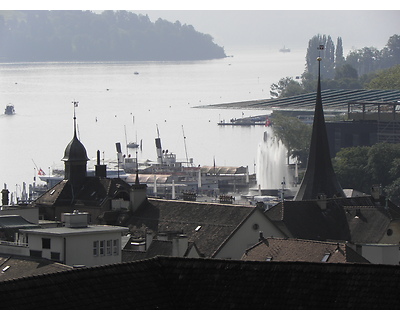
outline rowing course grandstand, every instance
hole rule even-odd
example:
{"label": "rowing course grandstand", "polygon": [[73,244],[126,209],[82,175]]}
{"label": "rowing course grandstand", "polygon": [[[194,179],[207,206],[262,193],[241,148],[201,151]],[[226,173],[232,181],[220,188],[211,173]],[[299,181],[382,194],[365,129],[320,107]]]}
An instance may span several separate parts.
{"label": "rowing course grandstand", "polygon": [[[328,89],[322,91],[322,98],[324,110],[347,111],[349,104],[361,104],[366,102],[383,103],[394,103],[400,106],[400,90],[363,90],[359,89],[355,90],[343,89],[338,90]],[[196,106],[195,108],[224,109],[258,109],[263,110],[278,109],[304,109],[302,110],[314,109],[316,98],[316,92],[314,92],[283,98],[256,100],[209,105]]]}

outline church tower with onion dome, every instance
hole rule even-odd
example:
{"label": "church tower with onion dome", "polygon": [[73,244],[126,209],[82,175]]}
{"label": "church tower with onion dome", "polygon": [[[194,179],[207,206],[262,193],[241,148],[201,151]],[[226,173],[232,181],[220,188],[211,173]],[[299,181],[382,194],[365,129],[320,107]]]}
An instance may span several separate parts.
{"label": "church tower with onion dome", "polygon": [[65,164],[65,174],[64,179],[69,181],[74,189],[73,193],[75,194],[83,184],[87,175],[87,162],[89,159],[86,150],[84,146],[77,137],[76,128],[76,120],[75,109],[78,105],[78,102],[74,102],[74,135],[72,139],[65,149],[64,156],[62,160]]}

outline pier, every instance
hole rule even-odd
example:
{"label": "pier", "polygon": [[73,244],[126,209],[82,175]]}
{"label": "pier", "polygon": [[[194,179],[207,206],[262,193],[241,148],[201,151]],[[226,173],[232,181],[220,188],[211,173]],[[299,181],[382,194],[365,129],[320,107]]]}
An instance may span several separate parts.
{"label": "pier", "polygon": [[218,124],[218,125],[225,126],[248,126],[259,125],[268,126],[269,122],[268,115],[258,115],[260,116],[255,116],[239,118],[240,119],[234,118],[230,119],[230,121],[228,122],[224,121],[226,120],[221,120]]}

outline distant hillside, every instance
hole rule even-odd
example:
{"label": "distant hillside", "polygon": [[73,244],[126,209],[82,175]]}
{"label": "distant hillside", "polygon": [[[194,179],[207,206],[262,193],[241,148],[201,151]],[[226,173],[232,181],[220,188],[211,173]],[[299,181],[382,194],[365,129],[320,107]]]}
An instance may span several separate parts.
{"label": "distant hillside", "polygon": [[89,11],[66,11],[0,11],[0,62],[9,62],[22,61],[26,62],[49,61],[163,61],[216,59],[226,57],[224,49],[213,42],[212,36],[198,32],[190,25],[182,24],[178,21],[173,23],[160,19],[152,23],[147,16],[139,15],[126,11],[105,11],[99,14]]}

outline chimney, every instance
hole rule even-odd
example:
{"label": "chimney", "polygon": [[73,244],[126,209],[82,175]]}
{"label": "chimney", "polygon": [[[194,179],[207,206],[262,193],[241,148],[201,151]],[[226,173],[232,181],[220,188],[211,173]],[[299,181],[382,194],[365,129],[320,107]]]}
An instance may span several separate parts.
{"label": "chimney", "polygon": [[157,160],[158,164],[163,164],[163,154],[161,144],[161,140],[160,138],[156,138],[155,141],[156,148],[157,154]]}
{"label": "chimney", "polygon": [[63,218],[65,225],[65,227],[72,228],[83,228],[88,227],[88,222],[89,214],[86,212],[79,212],[79,211],[75,209],[73,213],[63,213]]}
{"label": "chimney", "polygon": [[326,210],[327,208],[327,198],[325,194],[319,194],[317,199],[317,203],[321,210]]}
{"label": "chimney", "polygon": [[188,246],[188,238],[186,235],[182,234],[175,237],[173,238],[172,243],[172,256],[177,257],[183,257],[187,250]]}
{"label": "chimney", "polygon": [[381,191],[381,185],[376,185],[378,184],[371,186],[371,196],[372,196],[374,200],[378,200],[380,199]]}
{"label": "chimney", "polygon": [[10,193],[8,189],[7,190],[7,186],[8,185],[4,184],[4,189],[1,191],[2,195],[2,204],[3,206],[7,206],[9,203],[9,193]]}
{"label": "chimney", "polygon": [[95,176],[98,177],[105,178],[106,176],[106,165],[101,165],[100,162],[100,152],[101,151],[97,150],[97,164],[95,166]]}
{"label": "chimney", "polygon": [[136,183],[130,186],[130,211],[135,212],[141,204],[147,200],[147,194],[146,189],[147,191],[147,185],[145,184],[140,184]]}
{"label": "chimney", "polygon": [[149,231],[146,231],[146,237],[145,241],[146,247],[146,251],[148,250],[153,240],[154,236],[153,232]]}

